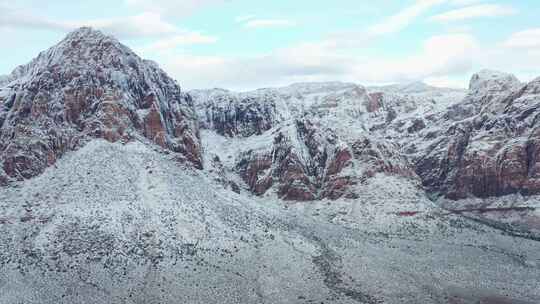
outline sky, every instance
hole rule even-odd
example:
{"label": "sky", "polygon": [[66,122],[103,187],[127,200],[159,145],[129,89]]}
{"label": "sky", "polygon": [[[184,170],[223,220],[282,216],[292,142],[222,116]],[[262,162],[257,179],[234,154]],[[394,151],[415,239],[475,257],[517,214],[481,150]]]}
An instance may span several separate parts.
{"label": "sky", "polygon": [[482,69],[492,69],[513,73],[524,82],[540,76],[540,1],[534,0],[382,0],[372,1],[350,0],[110,0],[79,1],[65,0],[0,0],[0,74],[9,74],[16,66],[27,63],[40,52],[56,44],[70,31],[82,26],[91,26],[117,38],[144,58],[154,60],[184,87],[189,89],[218,87],[236,90],[248,90],[263,87],[280,86],[298,82],[321,81],[344,81],[367,85],[374,85],[423,81],[431,85],[449,87],[467,87],[472,74]]}

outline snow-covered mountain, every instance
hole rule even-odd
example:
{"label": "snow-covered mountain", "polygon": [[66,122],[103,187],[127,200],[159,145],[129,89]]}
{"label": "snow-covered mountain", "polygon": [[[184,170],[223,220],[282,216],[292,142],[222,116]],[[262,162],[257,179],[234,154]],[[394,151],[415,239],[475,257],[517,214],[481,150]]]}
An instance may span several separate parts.
{"label": "snow-covered mountain", "polygon": [[201,167],[197,120],[190,97],[181,91],[180,87],[154,63],[143,60],[113,38],[88,28],[83,28],[70,34],[57,45],[42,53],[29,64],[19,67],[10,75],[10,80],[0,91],[0,152],[1,158],[0,183],[32,177],[40,173],[68,151],[78,148],[93,138],[104,138],[112,142],[144,137],[160,146],[178,153],[197,167]]}
{"label": "snow-covered mountain", "polygon": [[540,256],[539,149],[540,79],[524,85],[511,75],[487,70],[474,75],[469,90],[441,89],[420,83],[367,88],[351,83],[304,83],[240,93],[219,89],[185,92],[154,63],[142,59],[112,37],[84,27],[0,81],[0,303],[442,303],[540,303]]}

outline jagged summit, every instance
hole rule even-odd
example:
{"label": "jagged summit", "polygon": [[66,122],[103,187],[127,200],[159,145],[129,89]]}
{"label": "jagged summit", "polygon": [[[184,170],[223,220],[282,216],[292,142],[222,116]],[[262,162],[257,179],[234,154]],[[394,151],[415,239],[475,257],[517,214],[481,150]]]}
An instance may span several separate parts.
{"label": "jagged summit", "polygon": [[[57,49],[79,51],[78,53],[73,53],[83,56],[88,56],[93,54],[91,52],[105,49],[106,50],[117,55],[130,56],[138,57],[132,50],[123,44],[113,36],[107,35],[100,31],[89,27],[82,27],[67,34],[66,37],[55,46],[50,49]],[[72,53],[65,53],[65,55],[74,54]],[[94,57],[93,59],[99,59]]]}
{"label": "jagged summit", "polygon": [[58,70],[78,70],[82,72],[90,70],[96,71],[103,68],[128,71],[130,69],[140,70],[145,62],[126,46],[122,44],[115,38],[104,34],[100,31],[87,27],[82,27],[66,35],[66,37],[57,44],[47,50],[42,52],[28,64],[17,67],[10,76],[11,82],[21,78],[25,81],[31,77],[45,73],[51,69]]}
{"label": "jagged summit", "polygon": [[76,39],[83,38],[97,37],[100,38],[109,38],[113,40],[117,39],[113,37],[105,34],[99,30],[93,28],[89,26],[84,26],[78,28],[67,34],[65,40],[73,38],[78,38]]}

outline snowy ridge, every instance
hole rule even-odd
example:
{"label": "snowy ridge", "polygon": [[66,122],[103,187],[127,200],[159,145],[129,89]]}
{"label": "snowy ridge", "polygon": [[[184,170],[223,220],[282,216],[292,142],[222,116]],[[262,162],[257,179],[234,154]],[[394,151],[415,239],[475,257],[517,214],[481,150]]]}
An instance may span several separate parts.
{"label": "snowy ridge", "polygon": [[[385,137],[406,138],[408,133],[415,132],[419,125],[424,125],[423,118],[441,111],[464,96],[464,92],[458,90],[429,88],[429,92],[404,93],[399,93],[394,86],[391,93],[376,91],[370,92],[361,86],[349,83],[330,82],[326,83],[301,83],[279,88],[271,88],[239,93],[221,89],[189,91],[193,98],[202,128],[206,130],[202,136],[206,151],[213,151],[205,159],[219,159],[220,174],[227,170],[230,179],[238,180],[235,176],[242,175],[251,190],[259,194],[277,192],[292,199],[312,199],[326,196],[357,195],[346,190],[373,172],[384,171],[412,177],[412,167],[400,156],[399,148],[386,140]],[[294,185],[293,189],[286,190],[288,184]],[[337,192],[324,187],[342,189]],[[279,190],[274,190],[276,178]],[[211,163],[206,169],[214,171]],[[234,152],[228,147],[236,147]],[[412,91],[412,84],[407,92]],[[219,135],[226,137],[219,139]]]}
{"label": "snowy ridge", "polygon": [[[209,105],[238,104],[270,104],[276,109],[272,117],[274,124],[283,121],[289,121],[304,116],[318,116],[333,128],[341,128],[343,132],[354,130],[368,130],[382,122],[390,115],[395,115],[399,118],[416,117],[422,117],[442,111],[454,104],[459,102],[466,96],[466,91],[462,90],[431,87],[421,83],[366,88],[352,83],[330,82],[326,83],[301,83],[279,88],[260,89],[255,91],[239,93],[221,89],[203,90],[196,90],[188,92],[195,99],[197,109],[202,121],[211,120],[211,115],[208,111]],[[381,94],[381,104],[372,106],[376,94]],[[221,115],[225,111],[222,107],[219,112]],[[212,129],[211,125],[204,128]]]}

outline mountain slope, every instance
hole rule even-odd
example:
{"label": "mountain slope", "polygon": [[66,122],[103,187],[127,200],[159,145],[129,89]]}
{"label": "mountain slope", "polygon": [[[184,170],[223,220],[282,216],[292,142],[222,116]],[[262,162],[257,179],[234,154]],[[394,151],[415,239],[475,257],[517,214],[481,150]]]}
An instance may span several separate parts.
{"label": "mountain slope", "polygon": [[[456,216],[442,216],[436,208],[424,207],[429,203],[414,196],[409,197],[400,180],[377,177],[359,199],[325,203],[289,205],[273,200],[247,198],[219,188],[200,171],[178,165],[173,156],[144,143],[113,144],[100,140],[92,141],[76,152],[68,152],[57,164],[38,177],[0,190],[0,303],[179,303],[440,303],[444,298],[462,299],[465,304],[493,298],[520,303],[536,303],[540,297],[537,287],[540,261],[538,241],[514,238]],[[402,216],[394,212],[409,201],[425,211],[415,216]]]}

